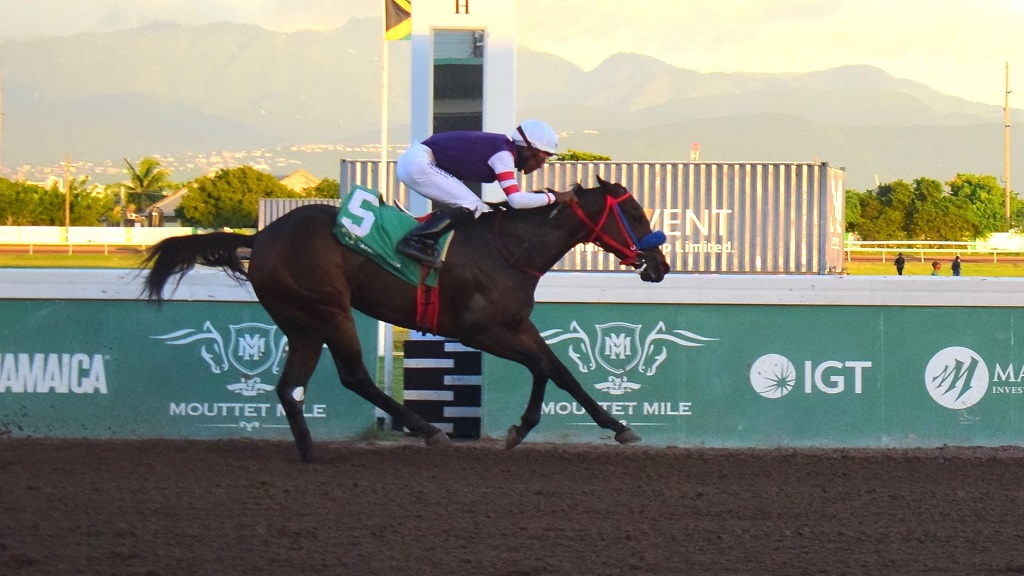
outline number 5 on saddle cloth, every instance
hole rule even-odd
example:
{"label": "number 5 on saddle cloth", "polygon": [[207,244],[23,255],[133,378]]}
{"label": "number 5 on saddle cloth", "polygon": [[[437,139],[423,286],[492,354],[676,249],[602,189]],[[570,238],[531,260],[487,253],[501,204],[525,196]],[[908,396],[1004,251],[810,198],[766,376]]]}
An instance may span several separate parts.
{"label": "number 5 on saddle cloth", "polygon": [[[342,201],[334,228],[334,234],[342,244],[370,258],[403,280],[413,285],[424,284],[435,288],[439,270],[433,269],[423,280],[421,264],[396,252],[395,247],[401,238],[419,223],[415,218],[400,210],[383,203],[378,191],[356,185]],[[443,261],[452,237],[452,231],[441,237],[437,244],[440,249]]]}

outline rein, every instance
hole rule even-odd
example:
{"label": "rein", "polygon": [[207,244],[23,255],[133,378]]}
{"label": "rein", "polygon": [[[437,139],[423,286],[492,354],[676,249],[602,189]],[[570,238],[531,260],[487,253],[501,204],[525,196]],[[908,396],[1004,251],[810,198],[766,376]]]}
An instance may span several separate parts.
{"label": "rein", "polygon": [[[660,246],[667,240],[663,231],[654,231],[639,240],[630,227],[626,225],[624,216],[619,205],[624,200],[633,197],[629,192],[617,198],[606,195],[604,209],[598,221],[594,223],[579,206],[579,202],[575,202],[570,205],[576,215],[587,227],[591,233],[585,241],[593,243],[619,258],[624,265],[634,265],[642,252]],[[499,231],[499,225],[502,214],[498,213],[494,228],[495,242],[502,257],[507,263],[532,276],[540,278],[544,273],[519,265],[517,259],[531,246],[538,236],[533,234],[529,241],[522,245],[515,255],[510,256],[504,247]],[[626,246],[614,240],[601,229],[612,213],[624,238],[629,238],[630,244]],[[551,219],[561,210],[561,205],[557,205],[547,219]]]}
{"label": "rein", "polygon": [[[496,217],[494,232],[495,242],[502,257],[507,263],[528,274],[537,278],[542,277],[544,273],[533,270],[517,263],[518,258],[532,245],[537,238],[537,235],[531,235],[530,240],[521,246],[517,253],[511,256],[505,251],[499,232],[499,227],[500,219],[504,212],[503,210]],[[557,205],[547,219],[550,220],[561,210],[561,205]]]}
{"label": "rein", "polygon": [[[590,229],[592,233],[586,242],[591,242],[617,256],[619,252],[625,255],[619,258],[624,265],[631,265],[635,263],[641,252],[659,246],[665,242],[665,234],[660,231],[653,231],[642,239],[637,239],[631,228],[627,226],[619,204],[628,198],[633,198],[629,192],[617,198],[605,195],[605,208],[596,225],[576,203],[572,203],[572,207],[575,213]],[[630,245],[626,246],[617,242],[606,233],[601,231],[611,212],[614,212],[618,226],[624,237],[630,239]]]}

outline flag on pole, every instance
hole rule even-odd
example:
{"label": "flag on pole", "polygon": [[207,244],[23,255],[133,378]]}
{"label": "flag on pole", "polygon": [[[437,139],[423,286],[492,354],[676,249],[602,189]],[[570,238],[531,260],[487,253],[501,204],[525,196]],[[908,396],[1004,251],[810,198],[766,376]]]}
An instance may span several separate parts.
{"label": "flag on pole", "polygon": [[385,24],[385,39],[389,41],[394,40],[404,40],[410,38],[411,34],[411,8],[412,0],[384,0]]}

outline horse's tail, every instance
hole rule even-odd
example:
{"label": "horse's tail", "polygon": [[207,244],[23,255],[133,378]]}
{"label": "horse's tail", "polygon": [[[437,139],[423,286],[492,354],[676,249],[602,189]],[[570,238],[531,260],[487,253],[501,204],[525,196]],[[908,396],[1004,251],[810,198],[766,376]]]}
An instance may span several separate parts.
{"label": "horse's tail", "polygon": [[177,276],[179,285],[182,277],[197,265],[221,268],[240,283],[247,279],[246,269],[237,253],[238,248],[252,248],[255,236],[223,232],[172,237],[163,240],[151,248],[141,264],[141,268],[151,268],[144,281],[143,294],[148,300],[158,302],[163,301],[163,288],[172,277]]}

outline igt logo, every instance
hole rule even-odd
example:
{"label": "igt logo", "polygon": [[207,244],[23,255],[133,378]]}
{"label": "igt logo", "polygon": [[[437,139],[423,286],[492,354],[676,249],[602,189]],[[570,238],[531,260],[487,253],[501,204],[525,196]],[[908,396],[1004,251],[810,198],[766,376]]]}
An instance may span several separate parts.
{"label": "igt logo", "polygon": [[[810,360],[803,362],[803,393],[811,394],[815,389],[828,394],[837,394],[846,391],[848,378],[852,378],[854,394],[862,394],[863,380],[863,369],[872,367],[871,361],[825,361],[816,365]],[[761,396],[772,399],[780,398],[795,388],[800,376],[795,365],[787,358],[778,354],[767,354],[757,359],[751,367],[749,378],[753,389]]]}

